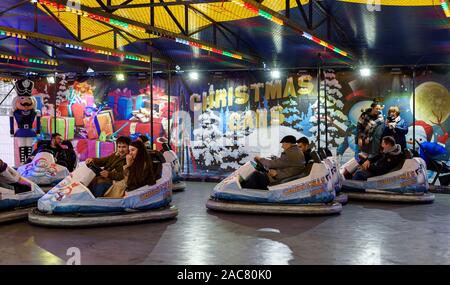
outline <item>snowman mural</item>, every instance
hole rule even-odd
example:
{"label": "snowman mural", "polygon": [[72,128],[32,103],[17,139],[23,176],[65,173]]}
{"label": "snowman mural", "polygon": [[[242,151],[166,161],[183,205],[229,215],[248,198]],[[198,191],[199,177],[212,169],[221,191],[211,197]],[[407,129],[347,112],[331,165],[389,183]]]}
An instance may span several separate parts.
{"label": "snowman mural", "polygon": [[[425,142],[431,142],[433,138],[433,127],[425,122],[420,120],[419,120],[415,122],[415,140],[421,144]],[[413,131],[414,125],[412,125],[408,128],[408,132],[406,136],[407,145],[411,148],[412,148],[413,142]]]}

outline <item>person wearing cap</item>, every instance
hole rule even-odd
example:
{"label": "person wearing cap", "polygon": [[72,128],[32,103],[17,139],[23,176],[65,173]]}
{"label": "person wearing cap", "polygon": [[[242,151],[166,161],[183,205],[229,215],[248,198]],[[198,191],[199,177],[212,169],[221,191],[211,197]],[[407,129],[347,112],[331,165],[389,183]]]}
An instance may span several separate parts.
{"label": "person wearing cap", "polygon": [[302,137],[297,140],[297,144],[303,153],[306,162],[310,161],[312,159],[311,156],[312,147],[309,142],[308,138],[304,137]]}
{"label": "person wearing cap", "polygon": [[270,170],[267,174],[267,179],[259,180],[259,184],[265,184],[265,188],[257,188],[260,189],[267,189],[267,186],[278,182],[284,179],[294,176],[298,175],[305,171],[305,160],[304,156],[302,152],[296,143],[296,138],[291,135],[286,136],[280,141],[283,151],[280,157],[276,157],[273,159],[268,159],[257,156],[254,159],[264,165],[264,166]]}

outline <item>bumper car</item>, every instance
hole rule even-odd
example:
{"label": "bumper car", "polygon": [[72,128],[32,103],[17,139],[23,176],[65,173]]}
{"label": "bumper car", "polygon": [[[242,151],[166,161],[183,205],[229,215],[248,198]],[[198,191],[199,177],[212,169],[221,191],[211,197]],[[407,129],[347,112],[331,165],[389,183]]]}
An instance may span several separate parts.
{"label": "bumper car", "polygon": [[210,199],[206,202],[206,207],[212,210],[243,213],[272,214],[307,215],[318,215],[335,214],[340,213],[342,209],[342,205],[335,201],[335,193],[328,167],[318,157],[316,152],[316,157],[313,163],[308,163],[307,170],[304,174],[281,181],[278,184],[269,186],[267,190],[248,189],[242,188],[241,184],[242,180],[249,176],[254,171],[265,171],[263,164],[256,162],[248,162],[218,184],[214,189]]}
{"label": "bumper car", "polygon": [[56,164],[54,157],[51,153],[44,151],[38,153],[30,163],[20,166],[17,170],[22,177],[26,178],[44,188],[51,189],[51,187],[57,184],[70,174],[66,167]]}
{"label": "bumper car", "polygon": [[348,195],[342,192],[342,184],[344,179],[342,175],[339,170],[339,165],[336,159],[332,156],[331,152],[327,149],[325,149],[320,151],[320,158],[321,156],[323,162],[329,167],[331,173],[331,177],[332,183],[334,186],[336,196],[335,200],[343,205],[347,204],[348,200]]}
{"label": "bumper car", "polygon": [[172,168],[172,191],[178,192],[179,191],[184,191],[186,187],[186,183],[182,181],[180,176],[179,173],[181,168],[180,165],[178,158],[175,152],[170,148],[169,144],[165,143],[162,145],[164,150],[163,154],[165,161],[171,164]]}
{"label": "bumper car", "polygon": [[[412,203],[433,203],[435,196],[428,192],[429,188],[426,173],[426,165],[424,160],[420,158],[408,156],[400,165],[389,173],[382,175],[368,178],[367,181],[361,181],[348,179],[344,179],[342,186],[342,190],[347,194],[349,199],[361,200]],[[352,164],[358,163],[353,159],[341,167],[340,172],[343,175],[346,168],[353,168]]]}
{"label": "bumper car", "polygon": [[19,173],[10,167],[6,167],[6,169],[0,173],[0,223],[2,223],[26,219],[30,208],[36,206],[36,202],[45,194],[36,184],[25,178],[21,177]]}
{"label": "bumper car", "polygon": [[96,174],[88,166],[81,166],[42,197],[38,202],[38,207],[29,213],[29,222],[36,225],[54,227],[86,227],[116,225],[136,223],[169,219],[176,217],[178,213],[178,208],[170,205],[172,196],[171,185],[171,164],[165,163],[162,170],[162,176],[155,185],[147,185],[135,190],[126,193],[125,197],[121,198],[95,198],[87,187]]}

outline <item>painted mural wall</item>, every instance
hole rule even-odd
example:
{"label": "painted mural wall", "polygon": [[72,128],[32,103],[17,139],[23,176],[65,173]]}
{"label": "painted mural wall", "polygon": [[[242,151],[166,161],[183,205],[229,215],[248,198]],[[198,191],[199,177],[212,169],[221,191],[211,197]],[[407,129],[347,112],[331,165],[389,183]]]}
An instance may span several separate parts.
{"label": "painted mural wall", "polygon": [[[190,152],[193,159],[186,160],[186,171],[197,173],[222,174],[231,171],[257,155],[263,156],[278,155],[281,151],[279,141],[284,135],[293,135],[298,138],[305,136],[317,147],[320,132],[320,147],[329,147],[341,162],[345,162],[359,152],[355,139],[357,121],[362,111],[369,107],[374,99],[380,100],[384,107],[383,112],[385,116],[390,106],[398,106],[409,127],[407,138],[409,147],[413,148],[413,89],[416,97],[415,114],[416,119],[415,128],[416,139],[420,142],[431,141],[445,147],[450,152],[448,133],[450,129],[450,78],[448,70],[429,69],[416,71],[415,82],[411,70],[389,69],[379,70],[370,78],[361,78],[357,72],[325,69],[321,75],[320,86],[320,104],[318,104],[318,86],[316,70],[286,73],[278,80],[269,79],[266,73],[249,72],[205,75],[197,82],[185,80],[189,95],[186,110],[192,118],[191,141],[178,140],[184,144],[179,149],[187,148],[186,157]],[[325,93],[327,99],[325,108]]]}

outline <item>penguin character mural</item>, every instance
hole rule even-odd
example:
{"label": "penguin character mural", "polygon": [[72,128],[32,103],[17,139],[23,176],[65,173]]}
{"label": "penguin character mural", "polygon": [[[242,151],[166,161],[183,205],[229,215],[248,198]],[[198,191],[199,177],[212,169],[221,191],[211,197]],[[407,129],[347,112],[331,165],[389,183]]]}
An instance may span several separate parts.
{"label": "penguin character mural", "polygon": [[[40,130],[40,116],[36,110],[37,106],[37,101],[32,95],[32,91],[34,86],[34,82],[27,79],[19,79],[15,84],[17,95],[13,100],[12,105],[12,113],[10,117],[10,134],[14,136],[15,158],[15,166],[17,167],[25,163],[27,159],[32,153],[32,145],[35,138]],[[36,119],[37,123],[36,131],[33,130],[33,124]],[[16,125],[18,129],[14,129]]]}

